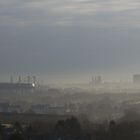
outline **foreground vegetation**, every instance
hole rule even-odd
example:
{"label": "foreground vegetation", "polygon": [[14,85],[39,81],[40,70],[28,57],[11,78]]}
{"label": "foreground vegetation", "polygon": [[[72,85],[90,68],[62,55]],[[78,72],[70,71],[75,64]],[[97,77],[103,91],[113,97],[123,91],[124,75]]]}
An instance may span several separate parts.
{"label": "foreground vegetation", "polygon": [[20,122],[16,122],[12,124],[1,124],[0,127],[0,140],[139,140],[140,136],[140,118],[137,118],[137,120],[126,120],[118,121],[117,122],[113,120],[99,124],[91,122],[86,119],[78,119],[75,117],[70,117],[68,118],[59,120],[55,122],[48,122],[38,121],[30,123],[26,123],[26,124]]}

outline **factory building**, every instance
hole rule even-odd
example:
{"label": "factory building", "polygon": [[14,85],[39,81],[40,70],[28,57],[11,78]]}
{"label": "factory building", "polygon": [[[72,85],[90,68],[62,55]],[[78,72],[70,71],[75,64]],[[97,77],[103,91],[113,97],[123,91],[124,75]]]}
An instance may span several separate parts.
{"label": "factory building", "polygon": [[13,80],[13,78],[10,78],[10,82],[0,83],[0,92],[20,92],[29,91],[33,91],[35,88],[35,83],[34,83],[29,80],[29,76],[28,79],[28,81],[26,82],[22,82],[21,77],[22,76],[19,76],[18,81],[14,83]]}

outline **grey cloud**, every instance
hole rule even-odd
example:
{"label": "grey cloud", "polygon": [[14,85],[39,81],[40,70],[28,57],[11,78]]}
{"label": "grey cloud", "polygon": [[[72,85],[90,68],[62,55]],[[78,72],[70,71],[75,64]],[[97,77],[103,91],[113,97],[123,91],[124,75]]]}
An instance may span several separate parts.
{"label": "grey cloud", "polygon": [[[25,0],[25,1],[12,0],[12,3],[7,0],[5,2],[2,0],[1,3],[0,18],[3,22],[1,23],[2,25],[7,24],[9,25],[9,23],[13,25],[23,27],[21,26],[26,27],[34,25],[45,25],[52,26],[50,25],[63,26],[72,26],[76,24],[87,26],[91,24],[96,27],[99,26],[115,26],[113,25],[120,26],[118,25],[130,26],[134,27],[135,25],[138,26],[139,22],[138,18],[132,18],[128,15],[134,14],[133,15],[139,16],[140,3],[138,1],[134,0],[110,0],[106,1],[102,0],[69,0],[43,0],[39,1],[33,0],[29,1]],[[127,19],[127,21],[126,22],[122,19]],[[116,23],[117,20],[117,25]]]}

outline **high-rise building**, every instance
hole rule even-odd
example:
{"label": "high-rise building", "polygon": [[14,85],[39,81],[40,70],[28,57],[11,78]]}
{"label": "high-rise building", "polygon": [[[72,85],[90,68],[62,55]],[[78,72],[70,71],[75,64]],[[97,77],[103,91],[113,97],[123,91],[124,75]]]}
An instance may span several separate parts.
{"label": "high-rise building", "polygon": [[95,84],[100,85],[102,82],[102,77],[100,76],[96,76],[95,79]]}
{"label": "high-rise building", "polygon": [[92,82],[91,80],[92,85],[98,85],[102,84],[102,77],[101,76],[97,76],[93,77],[92,75]]}
{"label": "high-rise building", "polygon": [[133,83],[138,84],[140,84],[140,74],[134,74],[133,77]]}

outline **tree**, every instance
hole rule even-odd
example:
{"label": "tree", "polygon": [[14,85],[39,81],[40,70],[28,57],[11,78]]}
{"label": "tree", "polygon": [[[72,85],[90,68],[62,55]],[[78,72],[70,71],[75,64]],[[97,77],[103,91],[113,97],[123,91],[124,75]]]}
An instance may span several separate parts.
{"label": "tree", "polygon": [[56,139],[67,140],[71,139],[75,140],[80,139],[81,136],[82,138],[82,131],[81,126],[78,120],[76,119],[78,118],[72,117],[71,118],[64,120],[66,121],[62,120],[58,121],[55,127],[55,137]]}
{"label": "tree", "polygon": [[16,122],[13,127],[14,131],[14,132],[10,138],[9,140],[24,140],[23,134],[23,130],[21,124],[18,122]]}

